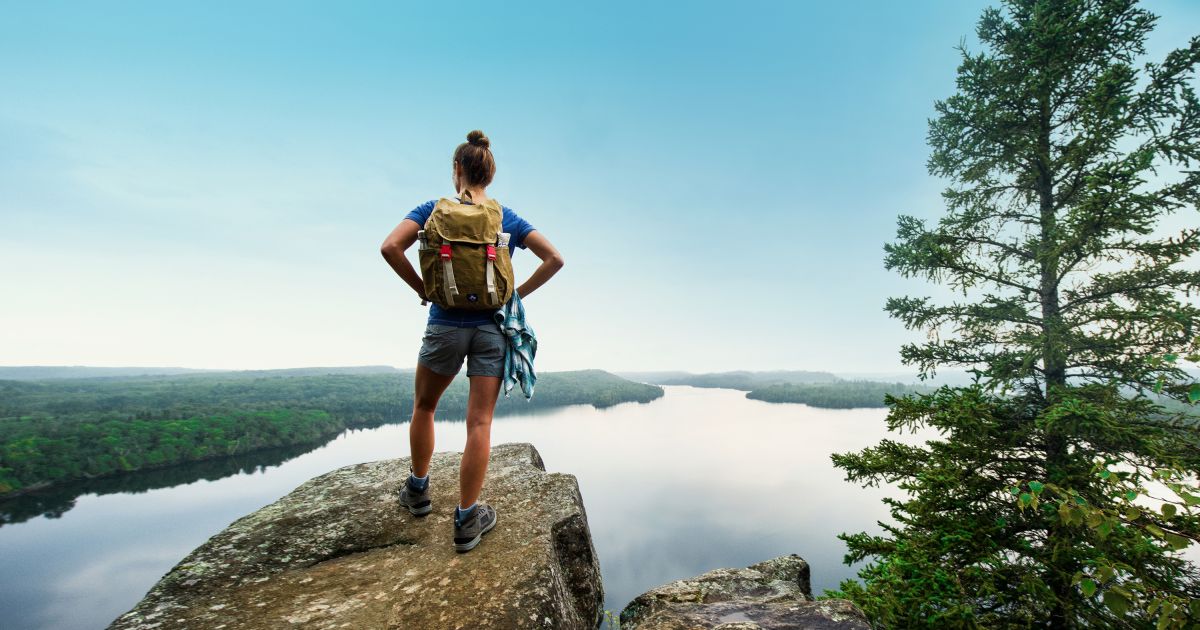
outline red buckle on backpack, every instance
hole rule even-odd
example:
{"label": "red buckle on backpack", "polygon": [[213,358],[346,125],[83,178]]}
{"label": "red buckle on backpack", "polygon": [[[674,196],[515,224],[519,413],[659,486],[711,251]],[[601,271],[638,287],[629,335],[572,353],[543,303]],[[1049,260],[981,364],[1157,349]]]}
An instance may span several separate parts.
{"label": "red buckle on backpack", "polygon": [[494,245],[486,245],[487,255],[487,259],[495,261],[496,257],[496,249]]}
{"label": "red buckle on backpack", "polygon": [[449,260],[451,257],[451,246],[448,244],[444,244],[440,246],[440,251],[439,255],[441,259],[445,260]]}

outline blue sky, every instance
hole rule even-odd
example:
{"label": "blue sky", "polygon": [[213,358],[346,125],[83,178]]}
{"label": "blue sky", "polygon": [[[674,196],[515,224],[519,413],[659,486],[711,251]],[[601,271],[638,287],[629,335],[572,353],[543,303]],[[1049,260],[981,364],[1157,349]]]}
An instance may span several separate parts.
{"label": "blue sky", "polygon": [[[560,249],[568,265],[526,302],[543,369],[819,369],[873,372],[899,370],[898,346],[919,337],[882,311],[888,295],[946,295],[945,291],[883,269],[883,244],[894,237],[896,214],[938,217],[942,183],[926,174],[926,125],[936,99],[952,94],[959,39],[970,42],[983,2],[524,3],[6,3],[0,29],[0,277],[5,306],[0,317],[0,364],[153,365],[230,368],[379,364],[413,366],[426,312],[380,257],[378,244],[412,206],[450,193],[450,154],[471,128],[488,133],[500,168],[489,193],[529,220]],[[1149,48],[1156,59],[1200,30],[1200,3],[1160,0],[1143,5],[1163,17]],[[524,250],[514,260],[519,277],[531,272],[537,259]]]}

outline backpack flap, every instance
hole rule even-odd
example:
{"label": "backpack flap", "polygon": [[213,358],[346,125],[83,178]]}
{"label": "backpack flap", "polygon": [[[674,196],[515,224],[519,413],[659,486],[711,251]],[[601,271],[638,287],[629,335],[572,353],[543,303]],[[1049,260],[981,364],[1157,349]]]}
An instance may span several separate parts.
{"label": "backpack flap", "polygon": [[427,233],[434,233],[443,241],[479,244],[494,244],[502,227],[503,210],[495,200],[489,199],[485,204],[462,204],[452,200],[443,198],[437,203],[426,224],[425,229]]}

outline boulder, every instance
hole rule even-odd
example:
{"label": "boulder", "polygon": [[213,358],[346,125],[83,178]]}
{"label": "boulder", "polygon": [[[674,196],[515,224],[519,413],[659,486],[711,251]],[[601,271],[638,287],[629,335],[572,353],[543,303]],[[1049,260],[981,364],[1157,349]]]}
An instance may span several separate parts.
{"label": "boulder", "polygon": [[717,569],[692,578],[674,581],[645,592],[627,605],[620,614],[620,630],[679,630],[708,629],[733,630],[795,630],[808,629],[869,630],[870,626],[862,612],[847,600],[814,600],[811,593],[809,564],[798,556],[794,554],[771,559],[742,569]]}
{"label": "boulder", "polygon": [[339,628],[452,629],[456,628],[555,629],[596,629],[602,611],[603,597],[600,572],[575,476],[546,472],[539,454],[531,444],[504,444],[493,447],[482,497],[499,511],[497,525],[474,550],[459,555],[452,545],[453,513],[457,502],[460,452],[439,452],[433,457],[430,475],[434,512],[417,518],[398,505],[396,492],[408,474],[408,457],[346,466],[309,480],[279,500],[236,521],[189,554],[155,585],[140,603],[110,624],[112,629],[220,629]]}

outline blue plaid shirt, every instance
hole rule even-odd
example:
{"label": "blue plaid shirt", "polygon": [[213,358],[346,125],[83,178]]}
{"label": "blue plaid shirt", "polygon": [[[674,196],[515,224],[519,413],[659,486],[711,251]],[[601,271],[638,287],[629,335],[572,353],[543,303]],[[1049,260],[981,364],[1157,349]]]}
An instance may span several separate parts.
{"label": "blue plaid shirt", "polygon": [[509,393],[518,383],[527,400],[531,399],[536,381],[533,363],[537,347],[537,340],[533,330],[525,321],[525,311],[515,288],[504,308],[494,314],[494,319],[500,326],[507,340],[502,384],[505,397],[509,398]]}

